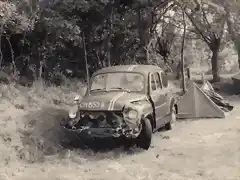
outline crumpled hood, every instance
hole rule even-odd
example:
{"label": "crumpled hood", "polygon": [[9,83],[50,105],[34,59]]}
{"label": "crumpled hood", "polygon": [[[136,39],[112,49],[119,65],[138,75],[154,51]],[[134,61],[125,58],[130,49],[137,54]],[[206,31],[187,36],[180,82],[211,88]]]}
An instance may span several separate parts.
{"label": "crumpled hood", "polygon": [[110,110],[122,110],[125,104],[135,101],[141,100],[147,98],[146,96],[138,93],[118,92],[96,92],[98,93],[93,93],[89,95],[83,97],[80,103],[80,110],[103,110],[101,111]]}

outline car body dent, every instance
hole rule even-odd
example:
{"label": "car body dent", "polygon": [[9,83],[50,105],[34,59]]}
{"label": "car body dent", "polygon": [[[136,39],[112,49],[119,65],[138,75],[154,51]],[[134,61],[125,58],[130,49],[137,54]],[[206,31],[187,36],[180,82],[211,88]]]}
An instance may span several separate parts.
{"label": "car body dent", "polygon": [[[142,99],[135,100],[127,103],[124,105],[123,112],[124,119],[125,121],[128,125],[129,126],[134,129],[135,128],[139,128],[140,124],[141,124],[141,120],[143,116],[145,108],[145,104],[147,103],[146,98],[142,98]],[[137,112],[137,116],[136,118],[132,118],[130,119],[127,115],[128,111],[130,111],[132,110]]]}
{"label": "car body dent", "polygon": [[[91,111],[91,115],[97,117],[103,111],[109,111],[110,106],[112,111],[117,111],[121,110],[123,112],[123,116],[124,120],[128,127],[132,129],[133,132],[127,134],[124,129],[101,128],[101,130],[98,130],[95,128],[82,127],[78,129],[71,129],[70,131],[75,132],[79,134],[82,133],[87,134],[91,136],[103,137],[107,137],[111,136],[116,137],[120,136],[120,134],[124,134],[127,138],[133,138],[137,137],[141,130],[141,121],[144,116],[152,112],[152,108],[151,104],[146,95],[141,94],[137,93],[122,93],[121,98],[119,95],[117,100],[112,107],[109,99],[113,99],[113,97],[121,93],[111,92],[108,94],[102,92],[100,96],[98,92],[93,96],[86,96],[81,100],[78,111]],[[138,116],[132,120],[128,118],[125,113],[127,109],[134,110],[138,112]],[[106,104],[102,106],[95,107],[93,106],[94,102],[98,102]],[[71,125],[75,125],[80,118],[80,116],[73,119]],[[85,105],[91,103],[90,107]]]}

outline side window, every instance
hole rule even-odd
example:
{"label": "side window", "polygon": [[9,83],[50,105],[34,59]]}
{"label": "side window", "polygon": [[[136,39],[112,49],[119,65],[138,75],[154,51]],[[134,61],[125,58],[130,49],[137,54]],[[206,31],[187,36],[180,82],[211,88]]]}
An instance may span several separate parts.
{"label": "side window", "polygon": [[157,73],[154,73],[155,80],[156,84],[156,88],[159,89],[163,88],[161,87],[161,83],[159,73],[155,72]]}
{"label": "side window", "polygon": [[154,74],[151,74],[151,82],[150,83],[152,91],[155,91],[156,89],[155,77]]}
{"label": "side window", "polygon": [[164,74],[166,73],[161,72],[162,81],[163,87],[166,87],[164,88],[168,87],[168,80],[166,75]]}

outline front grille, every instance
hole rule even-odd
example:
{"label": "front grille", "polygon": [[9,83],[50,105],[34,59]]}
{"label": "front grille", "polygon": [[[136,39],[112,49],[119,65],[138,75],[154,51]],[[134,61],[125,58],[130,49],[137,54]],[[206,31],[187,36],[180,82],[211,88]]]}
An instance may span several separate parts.
{"label": "front grille", "polygon": [[122,125],[123,123],[123,116],[122,112],[111,111],[99,112],[93,111],[95,112],[88,111],[86,112],[82,112],[82,117],[79,123],[80,126],[87,126],[93,128],[116,128]]}

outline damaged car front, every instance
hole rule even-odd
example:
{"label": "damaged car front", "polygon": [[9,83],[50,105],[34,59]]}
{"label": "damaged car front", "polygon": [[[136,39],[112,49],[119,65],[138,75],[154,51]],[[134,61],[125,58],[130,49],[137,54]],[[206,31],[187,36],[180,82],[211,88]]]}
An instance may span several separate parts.
{"label": "damaged car front", "polygon": [[82,110],[78,107],[72,108],[69,112],[68,119],[68,123],[64,126],[69,130],[77,133],[80,135],[86,135],[94,137],[118,137],[123,136],[127,138],[134,138],[138,137],[138,136],[141,131],[141,127],[142,109],[140,105],[135,105],[131,103],[122,104],[123,108],[121,111],[114,110],[116,111],[100,111]]}
{"label": "damaged car front", "polygon": [[[136,73],[105,73],[107,74],[97,75],[93,78],[92,83],[87,93],[80,101],[80,97],[76,96],[74,99],[76,105],[69,111],[67,123],[65,123],[64,128],[72,132],[76,133],[79,138],[89,137],[100,138],[105,138],[110,137],[117,138],[122,137],[130,139],[136,139],[142,131],[142,121],[145,111],[151,107],[150,102],[149,102],[145,93],[145,89],[144,76]],[[126,82],[120,84],[123,78],[127,79],[132,86],[123,86],[122,84],[126,85]],[[98,86],[94,85],[98,82]],[[112,79],[116,79],[113,82]],[[140,79],[137,82],[136,79]]]}

